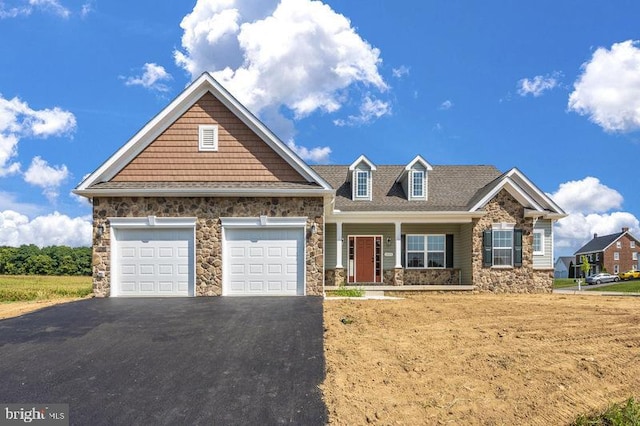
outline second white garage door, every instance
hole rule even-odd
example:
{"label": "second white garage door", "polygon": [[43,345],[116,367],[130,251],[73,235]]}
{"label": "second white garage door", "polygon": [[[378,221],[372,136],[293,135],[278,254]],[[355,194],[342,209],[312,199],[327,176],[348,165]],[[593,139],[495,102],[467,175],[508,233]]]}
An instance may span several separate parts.
{"label": "second white garage door", "polygon": [[304,295],[304,239],[303,230],[298,228],[288,229],[270,228],[268,229],[229,229],[225,231],[225,266],[226,270],[223,286],[223,293],[227,295]]}

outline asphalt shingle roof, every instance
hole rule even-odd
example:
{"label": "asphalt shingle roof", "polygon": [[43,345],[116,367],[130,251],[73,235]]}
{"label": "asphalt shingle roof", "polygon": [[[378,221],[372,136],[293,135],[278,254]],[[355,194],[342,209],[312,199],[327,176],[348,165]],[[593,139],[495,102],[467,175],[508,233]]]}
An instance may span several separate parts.
{"label": "asphalt shingle roof", "polygon": [[603,236],[599,236],[594,238],[581,248],[576,251],[575,256],[581,253],[585,253],[601,251],[603,250],[615,241],[625,233],[623,232],[619,232],[617,233]]}
{"label": "asphalt shingle roof", "polygon": [[405,165],[379,165],[372,173],[373,188],[371,201],[352,201],[351,181],[348,181],[349,171],[347,165],[324,165],[311,167],[336,190],[336,199],[335,208],[344,211],[464,211],[469,209],[471,203],[482,190],[486,191],[486,187],[503,174],[493,166],[481,165],[465,166],[461,165],[447,166],[433,166],[433,170],[427,172],[428,187],[428,201],[409,201],[400,183],[395,182],[404,170]]}

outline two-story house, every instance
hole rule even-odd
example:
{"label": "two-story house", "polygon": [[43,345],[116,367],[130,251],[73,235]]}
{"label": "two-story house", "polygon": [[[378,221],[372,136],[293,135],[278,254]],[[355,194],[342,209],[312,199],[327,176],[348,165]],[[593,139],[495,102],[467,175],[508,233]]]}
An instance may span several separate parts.
{"label": "two-story house", "polygon": [[590,266],[590,271],[588,275],[593,275],[605,271],[616,274],[630,270],[636,270],[640,269],[638,261],[638,252],[640,252],[640,241],[630,233],[628,227],[623,227],[621,232],[602,236],[594,235],[593,239],[575,252],[575,258],[576,276],[584,276],[581,271],[582,261],[582,256],[586,256]]}
{"label": "two-story house", "polygon": [[203,74],[77,187],[74,192],[91,199],[93,206],[93,270],[94,294],[104,296],[309,295],[322,295],[326,285],[403,285],[422,284],[469,285],[481,291],[512,292],[551,292],[553,277],[553,222],[566,214],[516,167],[503,173],[492,166],[435,166],[419,155],[402,165],[378,165],[363,154],[349,165],[309,166],[207,73]]}

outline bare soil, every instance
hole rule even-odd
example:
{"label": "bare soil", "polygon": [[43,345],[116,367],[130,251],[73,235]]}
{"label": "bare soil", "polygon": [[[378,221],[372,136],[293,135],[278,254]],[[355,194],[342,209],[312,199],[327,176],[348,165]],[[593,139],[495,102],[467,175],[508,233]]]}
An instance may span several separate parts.
{"label": "bare soil", "polygon": [[401,300],[328,300],[324,302],[326,378],[322,388],[332,424],[349,425],[365,424],[542,425],[570,424],[578,415],[605,409],[609,404],[640,396],[640,298],[562,295],[429,294]]}
{"label": "bare soil", "polygon": [[20,316],[46,307],[78,300],[82,298],[60,298],[58,299],[53,299],[38,301],[14,302],[6,302],[0,303],[0,319],[3,319]]}

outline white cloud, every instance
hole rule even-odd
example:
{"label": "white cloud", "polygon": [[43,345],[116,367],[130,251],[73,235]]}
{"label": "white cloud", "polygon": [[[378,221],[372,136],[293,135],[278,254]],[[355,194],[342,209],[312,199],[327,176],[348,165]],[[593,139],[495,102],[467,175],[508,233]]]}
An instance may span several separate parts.
{"label": "white cloud", "polygon": [[620,232],[622,227],[629,227],[631,232],[640,236],[640,224],[637,218],[631,213],[619,211],[622,207],[623,197],[619,192],[602,184],[596,177],[587,177],[581,180],[568,182],[560,184],[557,191],[548,195],[562,208],[568,213],[567,217],[558,221],[555,226],[555,243],[558,251],[567,254],[572,254],[578,249],[593,238],[593,234],[604,235]]}
{"label": "white cloud", "polygon": [[559,80],[562,74],[555,72],[550,75],[538,75],[532,78],[533,79],[525,78],[518,81],[518,94],[521,96],[533,95],[535,97],[539,97],[546,91],[551,90],[559,86]]}
{"label": "white cloud", "polygon": [[338,119],[334,120],[334,124],[338,126],[349,126],[367,124],[383,116],[391,114],[391,107],[390,103],[382,101],[378,99],[373,99],[367,95],[360,107],[359,115],[349,115],[346,120],[342,119]]}
{"label": "white cloud", "polygon": [[16,6],[6,6],[4,2],[0,1],[0,19],[7,18],[14,18],[20,16],[26,16],[31,15],[32,12],[37,11],[45,11],[64,18],[68,18],[71,14],[70,10],[65,7],[57,0],[28,0],[28,2],[21,2]]}
{"label": "white cloud", "polygon": [[392,69],[392,73],[393,77],[397,78],[401,78],[407,75],[409,75],[410,70],[407,66],[403,65],[400,66],[400,67]]}
{"label": "white cloud", "polygon": [[24,215],[12,210],[0,211],[0,245],[17,246],[24,244],[34,244],[41,247],[52,245],[87,246],[91,245],[92,225],[90,216],[72,218],[57,212],[47,215],[35,217],[32,221]]}
{"label": "white cloud", "polygon": [[453,103],[451,100],[445,100],[444,103],[443,101],[439,107],[440,110],[448,110],[452,108],[454,104]]}
{"label": "white cloud", "polygon": [[89,15],[90,13],[94,11],[94,8],[93,1],[88,1],[90,2],[85,3],[81,6],[80,15],[83,18]]}
{"label": "white cloud", "polygon": [[31,165],[25,173],[24,176],[25,181],[29,184],[43,188],[43,192],[50,202],[55,202],[59,194],[58,189],[61,184],[66,180],[69,175],[66,165],[58,166],[49,166],[47,162],[38,156],[36,156],[32,161]]}
{"label": "white cloud", "polygon": [[591,60],[582,65],[582,74],[574,84],[574,90],[569,96],[568,108],[582,115],[588,116],[590,120],[609,132],[628,132],[640,129],[640,42],[629,40],[619,43],[613,44],[610,50],[602,47],[597,49],[592,56]]}
{"label": "white cloud", "polygon": [[290,140],[287,144],[296,154],[304,160],[312,163],[323,164],[328,163],[331,150],[329,147],[315,147],[310,150],[305,147],[296,145],[294,141]]}
{"label": "white cloud", "polygon": [[143,74],[138,76],[122,77],[119,77],[125,81],[125,85],[130,86],[141,86],[147,89],[162,92],[166,92],[170,90],[168,86],[164,82],[172,80],[172,76],[166,71],[164,67],[154,63],[145,63],[143,67]]}
{"label": "white cloud", "polygon": [[18,154],[18,145],[21,138],[26,137],[45,137],[68,135],[76,129],[76,119],[73,114],[58,107],[52,109],[34,110],[25,102],[16,97],[12,99],[5,99],[0,94],[0,177],[18,173],[20,169],[20,163],[12,161]]}
{"label": "white cloud", "polygon": [[348,19],[320,1],[302,0],[224,0],[214,1],[198,0],[191,13],[185,16],[181,23],[183,29],[182,48],[174,52],[176,63],[190,73],[193,79],[207,70],[251,111],[261,116],[264,110],[281,111],[283,107],[290,111],[296,121],[315,112],[335,113],[350,101],[354,95],[366,103],[363,93],[372,91],[385,92],[388,87],[378,70],[381,63],[380,51],[361,38]]}
{"label": "white cloud", "polygon": [[622,195],[614,189],[610,188],[603,184],[596,177],[587,177],[581,180],[568,182],[560,184],[558,190],[550,195],[554,201],[560,205],[566,212],[571,213],[581,212],[584,213],[600,213],[621,208],[623,200]]}

